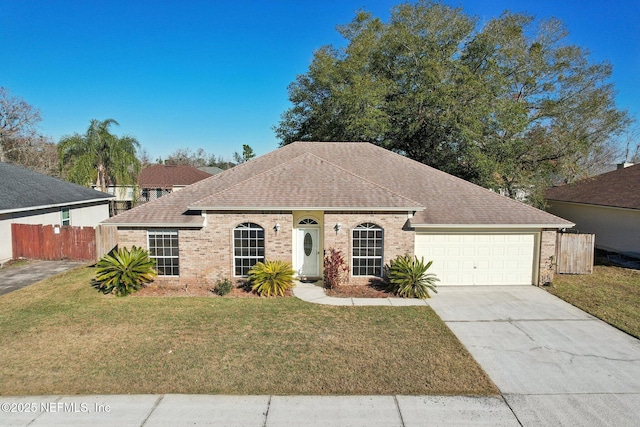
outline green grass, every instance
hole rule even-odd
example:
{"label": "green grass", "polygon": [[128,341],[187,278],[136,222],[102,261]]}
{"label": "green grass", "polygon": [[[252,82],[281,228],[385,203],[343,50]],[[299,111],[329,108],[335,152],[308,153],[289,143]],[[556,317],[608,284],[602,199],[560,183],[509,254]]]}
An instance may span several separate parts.
{"label": "green grass", "polygon": [[0,264],[0,269],[10,268],[19,267],[25,266],[29,264],[29,261],[25,259],[19,259],[15,260],[10,260],[4,263],[5,264]]}
{"label": "green grass", "polygon": [[0,297],[0,395],[157,393],[248,394],[403,394],[485,395],[498,393],[495,386],[441,320],[427,307],[331,307],[305,303],[295,298],[147,297],[116,298],[102,295],[89,286],[94,269],[80,268]]}
{"label": "green grass", "polygon": [[553,282],[553,286],[547,288],[549,292],[602,320],[640,339],[640,272],[623,268],[597,265],[594,269],[594,273],[590,275],[556,275]]}

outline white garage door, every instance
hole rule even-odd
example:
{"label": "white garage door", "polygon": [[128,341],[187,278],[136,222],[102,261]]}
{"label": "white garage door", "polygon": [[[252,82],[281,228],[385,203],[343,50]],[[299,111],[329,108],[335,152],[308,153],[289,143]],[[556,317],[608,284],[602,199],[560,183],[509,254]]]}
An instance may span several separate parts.
{"label": "white garage door", "polygon": [[438,276],[440,285],[510,285],[533,284],[536,240],[536,233],[471,233],[453,232],[451,233],[416,233],[415,252],[418,258],[424,257],[425,262],[433,260],[433,264],[430,271]]}

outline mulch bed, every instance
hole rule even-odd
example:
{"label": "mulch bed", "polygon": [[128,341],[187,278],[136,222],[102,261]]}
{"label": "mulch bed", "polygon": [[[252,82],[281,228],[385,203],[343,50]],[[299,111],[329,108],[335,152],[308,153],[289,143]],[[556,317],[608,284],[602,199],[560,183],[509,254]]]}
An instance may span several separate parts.
{"label": "mulch bed", "polygon": [[[181,286],[157,283],[153,283],[132,294],[132,296],[147,297],[147,296],[156,297],[161,296],[174,297],[178,296],[189,297],[221,297],[214,292],[214,285],[195,285]],[[344,298],[386,298],[395,296],[387,292],[368,285],[345,285],[334,289],[325,289],[325,293],[329,296]],[[241,286],[236,286],[224,297],[245,298],[260,298],[260,296]],[[293,296],[292,291],[287,291],[284,296]]]}
{"label": "mulch bed", "polygon": [[380,290],[368,285],[364,286],[359,285],[355,286],[344,285],[333,289],[325,289],[325,293],[329,296],[333,297],[350,298],[387,298],[395,296],[383,290]]}
{"label": "mulch bed", "polygon": [[[177,297],[175,296],[194,297],[221,297],[213,291],[214,285],[196,285],[182,286],[159,284],[152,284],[145,287],[132,295],[142,297],[151,296],[155,297],[160,296]],[[241,287],[234,287],[231,292],[223,297],[248,298],[261,298],[258,294]],[[284,296],[293,296],[291,291],[287,291]]]}

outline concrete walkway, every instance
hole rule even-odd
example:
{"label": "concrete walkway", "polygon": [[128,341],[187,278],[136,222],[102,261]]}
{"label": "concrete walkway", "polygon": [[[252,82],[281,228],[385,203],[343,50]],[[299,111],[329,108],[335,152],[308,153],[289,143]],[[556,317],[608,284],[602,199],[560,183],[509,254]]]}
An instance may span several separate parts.
{"label": "concrete walkway", "polygon": [[640,426],[640,341],[603,322],[539,288],[531,286],[511,286],[503,287],[477,286],[473,287],[440,287],[438,295],[430,300],[430,305],[460,340],[497,386],[511,409],[523,426],[569,425],[574,426]]}
{"label": "concrete walkway", "polygon": [[296,285],[293,291],[294,296],[304,301],[318,304],[340,306],[425,306],[429,304],[425,300],[402,298],[349,298],[331,297],[326,295],[320,280],[319,282],[311,283],[296,282]]}
{"label": "concrete walkway", "polygon": [[383,299],[348,299],[327,297],[319,286],[302,284],[294,290],[294,295],[308,302],[338,305],[429,305],[444,321],[498,387],[504,400],[494,403],[510,413],[519,425],[528,426],[564,425],[577,426],[640,426],[640,341],[626,334],[539,288],[532,286],[486,286],[440,287],[439,292],[426,301],[393,298]]}
{"label": "concrete walkway", "polygon": [[0,295],[2,295],[30,285],[39,281],[58,274],[65,271],[87,264],[87,262],[81,261],[29,261],[26,265],[10,267],[0,269]]}

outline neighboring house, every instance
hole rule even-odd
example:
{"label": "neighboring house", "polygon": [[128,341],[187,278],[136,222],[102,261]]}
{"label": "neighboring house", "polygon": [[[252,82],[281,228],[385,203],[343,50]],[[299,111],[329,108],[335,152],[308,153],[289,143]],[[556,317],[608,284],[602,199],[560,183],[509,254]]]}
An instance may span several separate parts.
{"label": "neighboring house", "polygon": [[141,190],[140,202],[146,202],[156,199],[173,192],[211,176],[212,174],[187,165],[151,165],[142,170],[138,179],[138,184]]}
{"label": "neighboring house", "polygon": [[553,275],[551,262],[554,255],[557,229],[571,227],[572,223],[369,143],[296,142],[194,184],[180,191],[141,206],[104,222],[118,227],[119,246],[143,246],[157,262],[160,275],[172,277],[174,283],[213,282],[218,279],[244,277],[252,265],[258,261],[279,259],[291,262],[299,277],[318,278],[322,276],[324,255],[331,247],[342,251],[349,265],[352,284],[362,284],[383,274],[383,266],[399,255],[410,254],[434,261],[431,271],[439,276],[441,285],[481,285],[537,284]]}
{"label": "neighboring house", "polygon": [[109,201],[113,196],[26,169],[12,164],[0,162],[0,181],[2,185],[0,189],[0,264],[12,258],[12,236],[11,223],[71,226],[86,226],[95,227],[102,221],[109,218]]}
{"label": "neighboring house", "polygon": [[593,170],[590,176],[594,176],[614,171],[618,169],[625,168],[629,167],[634,165],[634,163],[628,162],[622,162],[624,163],[613,164],[609,164],[603,165],[598,168]]}
{"label": "neighboring house", "polygon": [[[135,205],[136,199],[135,195],[137,190],[135,186],[126,186],[109,184],[106,189],[106,193],[115,197],[110,202],[110,216],[113,216],[130,209]],[[91,185],[94,190],[100,191],[97,185]]]}
{"label": "neighboring house", "polygon": [[549,189],[546,194],[549,212],[563,217],[575,223],[579,231],[595,234],[595,246],[598,248],[640,258],[640,164],[625,167],[568,185],[559,186]]}
{"label": "neighboring house", "polygon": [[205,167],[200,167],[197,169],[208,173],[212,175],[214,175],[223,172],[223,169],[220,168],[215,166],[203,166]]}
{"label": "neighboring house", "polygon": [[[119,185],[108,185],[106,189],[106,193],[114,196],[117,201],[122,201],[134,202],[135,186],[130,185],[128,186]],[[91,187],[99,191],[95,185]]]}

